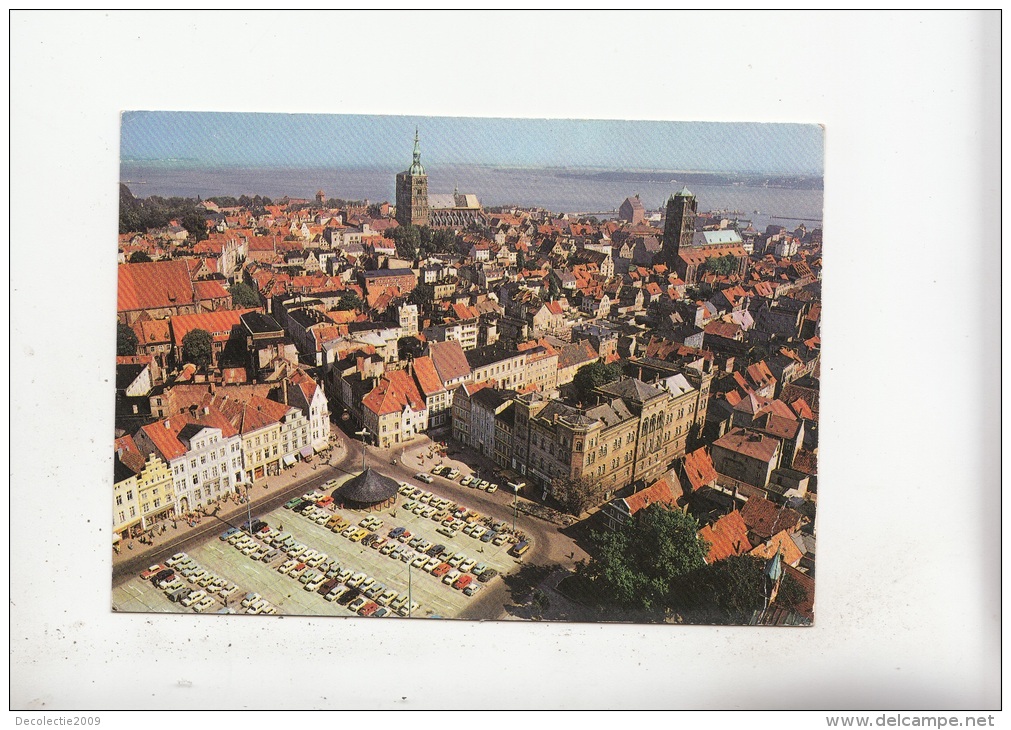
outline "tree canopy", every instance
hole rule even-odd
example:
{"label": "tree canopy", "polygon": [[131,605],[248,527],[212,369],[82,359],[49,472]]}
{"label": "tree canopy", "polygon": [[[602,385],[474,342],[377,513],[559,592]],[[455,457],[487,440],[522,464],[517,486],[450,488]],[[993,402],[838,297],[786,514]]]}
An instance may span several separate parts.
{"label": "tree canopy", "polygon": [[197,203],[194,199],[177,197],[165,198],[154,196],[144,199],[136,198],[125,184],[120,183],[119,233],[123,233],[148,231],[148,229],[165,227],[173,220],[178,220],[191,237],[198,241],[207,239],[206,218],[205,212],[197,207]]}
{"label": "tree canopy", "polygon": [[705,270],[720,275],[729,275],[738,271],[738,261],[736,257],[730,254],[720,257],[715,257],[707,259],[703,266]]}
{"label": "tree canopy", "polygon": [[641,510],[627,523],[616,530],[592,533],[595,557],[584,569],[602,603],[661,612],[672,604],[672,593],[678,587],[680,579],[704,567],[708,546],[697,536],[699,525],[694,518],[684,513],[654,504]]}
{"label": "tree canopy", "polygon": [[619,363],[606,364],[598,361],[581,367],[574,376],[573,383],[577,396],[582,403],[588,401],[593,390],[598,387],[617,380],[622,376],[623,372]]}
{"label": "tree canopy", "polygon": [[[688,623],[735,625],[748,624],[756,612],[764,608],[767,589],[765,574],[766,560],[750,555],[735,555],[711,564],[704,562],[710,546],[698,534],[699,525],[692,516],[654,503],[641,510],[627,523],[615,530],[591,533],[593,559],[579,567],[580,577],[586,579],[590,594],[600,605],[645,611],[659,620],[673,617]],[[775,604],[792,609],[805,598],[804,589],[787,574],[780,585]]]}
{"label": "tree canopy", "polygon": [[418,306],[420,310],[431,304],[434,300],[434,288],[431,284],[418,283],[408,296],[409,302]]}
{"label": "tree canopy", "polygon": [[252,308],[261,306],[258,294],[248,285],[239,281],[228,289],[233,301],[234,306],[245,308]]}
{"label": "tree canopy", "polygon": [[128,356],[137,355],[138,339],[132,328],[127,325],[122,323],[118,323],[117,328],[117,356]]}
{"label": "tree canopy", "polygon": [[184,336],[182,342],[182,353],[184,361],[195,364],[198,368],[205,369],[210,365],[212,357],[212,336],[206,330],[194,329]]}
{"label": "tree canopy", "polygon": [[551,492],[559,502],[574,515],[578,517],[588,509],[602,503],[606,492],[598,480],[583,477],[573,478],[565,476],[554,479],[551,484]]}
{"label": "tree canopy", "polygon": [[342,295],[338,301],[336,308],[339,311],[345,311],[358,310],[363,308],[365,303],[358,295],[353,292],[349,292]]}
{"label": "tree canopy", "polygon": [[145,252],[141,250],[138,250],[133,252],[129,258],[129,263],[145,263],[152,262],[151,257]]}
{"label": "tree canopy", "polygon": [[397,249],[397,254],[400,258],[412,260],[421,257],[426,257],[436,254],[458,254],[458,239],[456,234],[452,231],[409,225],[399,226],[390,230],[389,234],[394,241]]}

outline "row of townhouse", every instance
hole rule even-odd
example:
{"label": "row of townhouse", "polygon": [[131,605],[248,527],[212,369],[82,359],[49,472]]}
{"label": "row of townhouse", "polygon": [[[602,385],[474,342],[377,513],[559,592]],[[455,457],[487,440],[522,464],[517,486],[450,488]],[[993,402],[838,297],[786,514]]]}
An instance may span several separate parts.
{"label": "row of townhouse", "polygon": [[225,388],[216,393],[207,393],[200,401],[181,412],[140,428],[132,438],[137,452],[149,460],[153,457],[166,465],[170,487],[152,507],[156,510],[171,510],[175,515],[190,512],[281,470],[328,447],[330,436],[329,408],[322,388],[300,370],[270,390],[270,399],[246,387]]}

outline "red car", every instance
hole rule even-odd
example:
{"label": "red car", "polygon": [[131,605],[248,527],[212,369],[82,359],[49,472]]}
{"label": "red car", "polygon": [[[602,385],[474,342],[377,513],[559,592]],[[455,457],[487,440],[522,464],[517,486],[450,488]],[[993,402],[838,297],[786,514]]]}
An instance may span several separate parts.
{"label": "red car", "polygon": [[459,590],[463,590],[473,582],[473,576],[469,574],[464,574],[452,584],[452,587]]}
{"label": "red car", "polygon": [[453,568],[448,563],[442,562],[432,570],[432,575],[437,578],[441,578]]}
{"label": "red car", "polygon": [[145,580],[150,578],[165,568],[166,567],[160,564],[156,564],[151,566],[142,572],[141,571],[140,577]]}
{"label": "red car", "polygon": [[371,601],[362,606],[362,607],[359,611],[359,615],[366,617],[372,616],[379,608],[379,605],[376,603]]}

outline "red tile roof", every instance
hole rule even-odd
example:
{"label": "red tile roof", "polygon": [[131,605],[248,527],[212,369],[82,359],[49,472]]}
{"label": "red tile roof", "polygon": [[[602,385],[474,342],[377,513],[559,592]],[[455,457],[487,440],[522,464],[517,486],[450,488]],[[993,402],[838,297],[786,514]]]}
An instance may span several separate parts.
{"label": "red tile roof", "polygon": [[387,373],[373,390],[363,398],[363,406],[380,416],[400,412],[408,405],[415,411],[425,410],[425,402],[413,379],[404,370],[396,370]]}
{"label": "red tile roof", "polygon": [[179,414],[158,422],[142,427],[141,431],[148,437],[164,460],[168,461],[185,455],[189,447],[179,439],[180,432],[187,426],[191,425],[202,427],[220,428],[223,437],[229,438],[234,436],[238,433],[226,417],[216,408],[208,404],[206,414],[201,410],[194,416],[187,414]]}
{"label": "red tile roof", "polygon": [[181,259],[160,262],[123,264],[118,267],[118,294],[117,311],[121,312],[181,306],[194,303],[194,294],[186,262]]}
{"label": "red tile roof", "polygon": [[782,531],[792,532],[798,528],[802,520],[802,516],[797,512],[789,508],[783,507],[761,497],[752,497],[745,504],[741,511],[741,515],[748,527],[749,531],[764,541],[768,540],[774,535]]}
{"label": "red tile roof", "polygon": [[171,323],[174,345],[181,346],[184,338],[188,333],[196,329],[201,329],[210,333],[215,341],[223,342],[229,339],[232,329],[240,324],[240,318],[242,314],[253,311],[260,311],[256,309],[238,309],[186,315],[179,315],[171,318]]}
{"label": "red tile roof", "polygon": [[719,518],[713,525],[704,526],[698,533],[700,537],[708,542],[710,546],[707,555],[706,561],[710,564],[734,555],[741,555],[753,549],[747,537],[748,529],[740,511],[735,510]]}
{"label": "red tile roof", "polygon": [[738,427],[713,443],[713,447],[720,447],[739,454],[768,463],[773,460],[781,443],[778,439],[758,433],[747,431]]}
{"label": "red tile roof", "polygon": [[684,457],[684,472],[692,491],[713,483],[718,476],[709,453],[705,447],[701,447]]}
{"label": "red tile roof", "polygon": [[426,356],[415,358],[413,362],[414,375],[420,390],[426,397],[432,395],[445,391],[445,389],[433,362],[431,357]]}
{"label": "red tile roof", "polygon": [[667,477],[663,477],[648,487],[623,499],[628,509],[628,514],[633,516],[638,512],[651,504],[661,503],[676,508],[678,499],[683,495],[680,486],[674,487]]}
{"label": "red tile roof", "polygon": [[767,559],[772,558],[777,552],[781,551],[783,561],[788,565],[796,567],[801,561],[803,554],[786,530],[778,533],[767,542],[751,550],[751,555]]}

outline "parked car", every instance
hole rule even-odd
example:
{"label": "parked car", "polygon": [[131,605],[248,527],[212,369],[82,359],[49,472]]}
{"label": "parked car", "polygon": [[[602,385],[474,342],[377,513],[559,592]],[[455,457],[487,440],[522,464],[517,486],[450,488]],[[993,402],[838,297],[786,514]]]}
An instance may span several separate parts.
{"label": "parked car", "polygon": [[360,595],[360,596],[356,598],[347,605],[348,609],[352,611],[357,612],[370,601],[365,597]]}
{"label": "parked car", "polygon": [[486,583],[498,575],[498,571],[492,568],[488,568],[478,576],[478,580],[482,583]]}
{"label": "parked car", "polygon": [[466,572],[471,572],[475,566],[477,562],[473,559],[467,559],[459,566],[460,570]]}
{"label": "parked car", "polygon": [[432,570],[432,575],[437,578],[441,578],[451,571],[452,567],[447,563],[441,563]]}
{"label": "parked car", "polygon": [[331,602],[338,601],[343,596],[353,589],[352,589],[340,584],[336,584],[332,590],[326,594],[325,599]]}
{"label": "parked car", "polygon": [[155,573],[151,576],[151,580],[154,585],[159,585],[160,583],[169,581],[171,578],[175,576],[175,571],[170,568],[165,568]]}
{"label": "parked car", "polygon": [[460,474],[459,470],[455,468],[451,468],[447,474],[445,475],[447,479],[455,480]]}
{"label": "parked car", "polygon": [[457,578],[452,584],[453,589],[463,590],[471,584],[474,579],[472,575],[464,573]]}
{"label": "parked car", "polygon": [[420,472],[415,474],[415,478],[427,484],[430,484],[434,482],[434,478],[430,475],[424,472]]}
{"label": "parked car", "polygon": [[471,583],[463,589],[464,594],[468,596],[472,596],[479,592],[483,587],[480,583]]}
{"label": "parked car", "polygon": [[294,498],[284,503],[283,507],[286,509],[292,509],[300,504],[304,501],[300,498]]}
{"label": "parked car", "polygon": [[170,601],[177,603],[182,601],[188,597],[192,591],[186,587],[181,587],[170,593],[167,596]]}
{"label": "parked car", "polygon": [[469,476],[464,476],[462,480],[461,481],[461,486],[470,486],[474,479],[473,477],[468,475]]}
{"label": "parked car", "polygon": [[461,575],[460,571],[453,569],[455,570],[451,570],[444,575],[442,579],[444,583],[448,585],[452,585]]}
{"label": "parked car", "polygon": [[180,552],[175,554],[165,562],[165,567],[173,567],[187,559],[188,555],[184,552]]}
{"label": "parked car", "polygon": [[196,612],[202,612],[212,607],[215,603],[214,598],[207,596],[202,599],[196,603],[191,606],[192,610]]}
{"label": "parked car", "polygon": [[361,592],[355,588],[349,587],[347,591],[338,597],[335,601],[340,605],[347,605],[358,598],[360,596]]}
{"label": "parked car", "polygon": [[147,579],[151,578],[158,573],[164,570],[166,566],[160,564],[156,564],[149,567],[140,573],[140,577],[143,579]]}
{"label": "parked car", "polygon": [[190,593],[186,598],[181,601],[182,605],[188,608],[193,606],[193,605],[207,596],[206,592],[202,590],[197,590]]}
{"label": "parked car", "polygon": [[486,491],[490,493],[496,492],[498,488],[498,484],[494,483],[490,483],[486,490]]}

